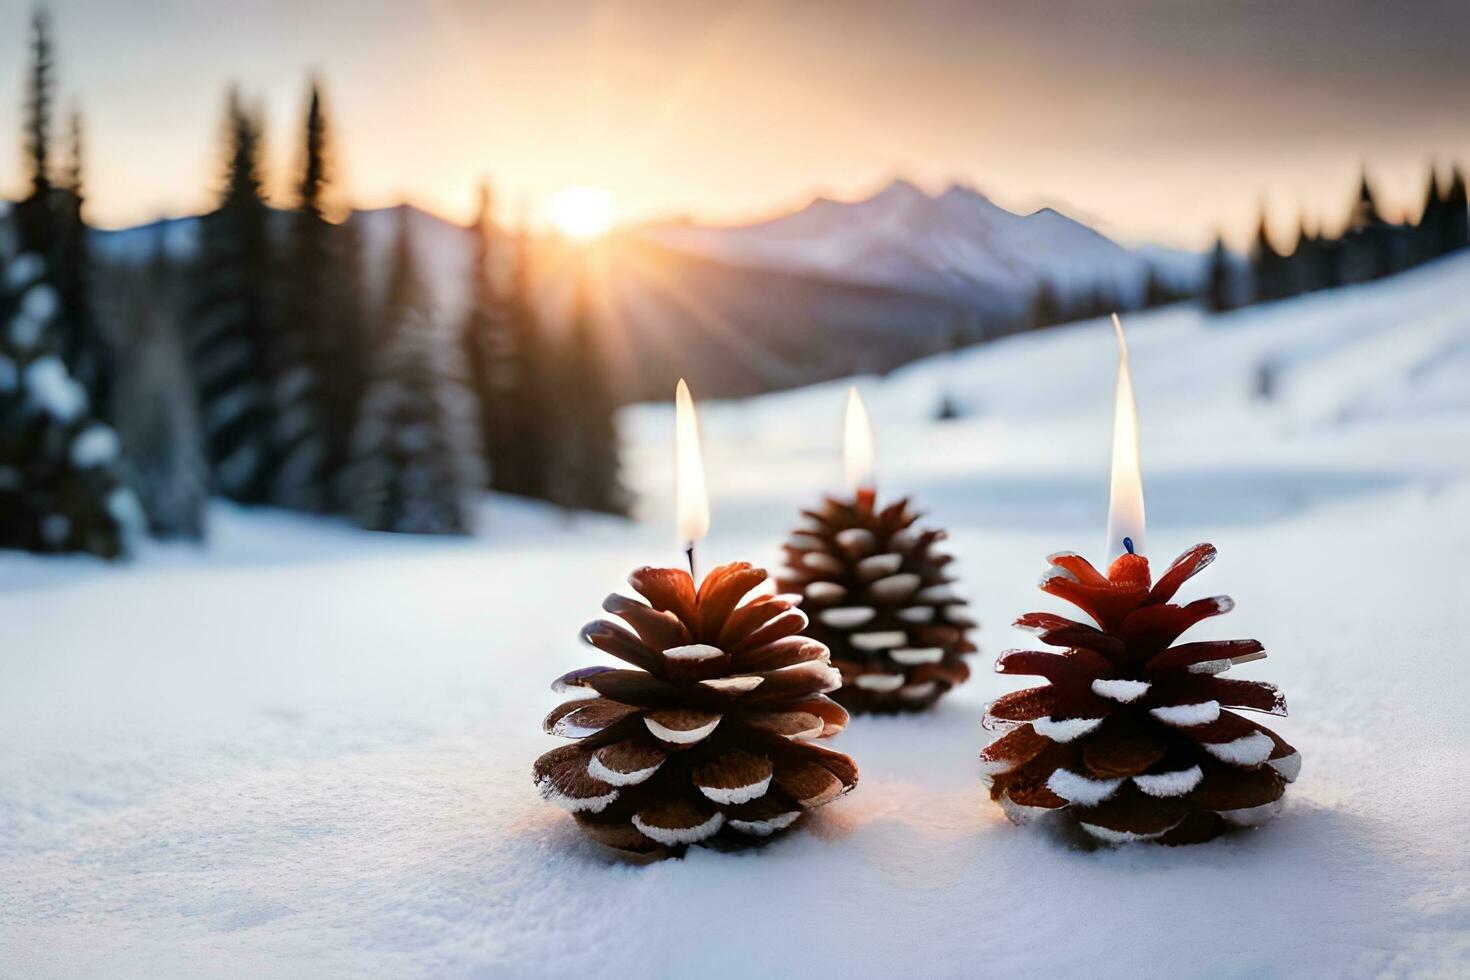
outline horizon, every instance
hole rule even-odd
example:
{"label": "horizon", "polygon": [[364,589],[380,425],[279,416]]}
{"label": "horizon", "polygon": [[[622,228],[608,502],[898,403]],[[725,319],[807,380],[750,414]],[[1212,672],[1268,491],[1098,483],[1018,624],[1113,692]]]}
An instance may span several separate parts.
{"label": "horizon", "polygon": [[[217,181],[218,137],[226,91],[232,82],[266,114],[268,188],[273,203],[286,204],[309,76],[319,74],[334,131],[341,202],[362,210],[408,203],[461,224],[472,215],[478,181],[492,181],[502,223],[524,206],[543,224],[550,199],[568,186],[606,189],[617,224],[688,220],[703,224],[740,224],[788,214],[818,197],[861,200],[902,176],[930,193],[960,182],[1019,214],[1051,206],[1121,241],[1202,249],[1221,229],[1237,248],[1253,235],[1263,201],[1279,240],[1290,242],[1301,219],[1332,225],[1343,218],[1364,166],[1389,218],[1417,214],[1430,166],[1470,161],[1470,72],[1457,48],[1470,27],[1470,10],[1430,0],[1390,14],[1367,4],[1250,5],[1235,16],[1203,1],[1118,0],[1105,11],[1071,0],[1059,6],[1081,29],[1058,35],[1052,18],[1004,1],[984,9],[934,0],[900,15],[878,3],[845,4],[840,33],[830,4],[789,10],[771,3],[634,5],[566,0],[536,9],[480,8],[467,2],[262,5],[244,11],[216,1],[164,4],[167,14],[150,19],[91,0],[51,4],[62,112],[79,105],[86,127],[88,215],[100,228],[126,227],[207,210]],[[1,47],[0,132],[19,133],[28,3],[2,0],[9,41]],[[17,197],[23,178],[15,158],[0,170],[0,192]]]}

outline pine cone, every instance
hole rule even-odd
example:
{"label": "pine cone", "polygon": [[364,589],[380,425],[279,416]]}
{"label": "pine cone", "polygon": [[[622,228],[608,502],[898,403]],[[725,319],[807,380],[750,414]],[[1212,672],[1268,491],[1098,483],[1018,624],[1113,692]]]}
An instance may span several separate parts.
{"label": "pine cone", "polygon": [[963,656],[976,650],[965,632],[976,625],[953,590],[946,569],[952,558],[934,549],[946,536],[943,531],[913,527],[919,516],[904,498],[876,511],[874,492],[863,489],[851,503],[828,498],[821,513],[803,511],[808,520],[786,543],[787,568],[778,586],[785,592],[801,593],[812,618],[805,634],[827,645],[844,683],[834,698],[852,711],[889,712],[925,709],[970,674]]}
{"label": "pine cone", "polygon": [[997,660],[997,672],[1045,677],[1050,684],[1005,695],[990,704],[985,727],[1009,729],[981,753],[982,766],[992,780],[991,794],[1016,824],[1063,807],[1090,835],[1109,842],[1148,839],[1170,844],[1208,841],[1233,825],[1250,826],[1276,814],[1287,782],[1296,779],[1301,756],[1272,731],[1223,707],[1237,707],[1284,716],[1285,700],[1272,684],[1217,678],[1232,666],[1266,656],[1255,639],[1170,644],[1194,624],[1234,608],[1229,597],[1204,598],[1181,606],[1168,602],[1184,582],[1214,561],[1215,547],[1201,543],[1179,557],[1152,589],[1147,559],[1127,553],[1113,563],[1106,579],[1087,561],[1073,554],[1056,554],[1039,587],[1082,608],[1097,624],[1097,628],[1047,613],[1028,613],[1015,623],[1063,652],[1008,651]]}
{"label": "pine cone", "polygon": [[787,596],[760,595],[737,607],[740,599],[767,579],[766,572],[741,562],[713,569],[696,593],[689,573],[679,569],[641,568],[628,581],[649,603],[614,594],[602,606],[633,628],[606,620],[593,621],[582,630],[582,639],[638,669],[591,667],[568,673],[552,689],[588,688],[595,696],[562,703],[545,719],[546,731],[579,741],[543,754],[534,765],[534,779],[544,797],[571,810],[587,835],[617,850],[644,855],[681,851],[690,843],[750,844],[790,827],[806,810],[825,804],[853,788],[859,775],[852,759],[804,740],[831,737],[845,727],[848,713],[824,695],[841,683],[825,645],[799,635],[807,619]]}

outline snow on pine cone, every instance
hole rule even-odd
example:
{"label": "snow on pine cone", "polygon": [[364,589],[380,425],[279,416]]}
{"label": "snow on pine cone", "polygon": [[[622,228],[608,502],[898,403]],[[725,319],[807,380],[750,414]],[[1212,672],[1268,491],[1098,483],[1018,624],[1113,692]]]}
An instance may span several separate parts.
{"label": "snow on pine cone", "polygon": [[787,566],[779,580],[782,590],[801,594],[811,620],[805,634],[828,645],[844,684],[833,697],[852,711],[888,712],[925,709],[970,675],[964,656],[976,650],[966,635],[976,624],[953,589],[947,570],[951,557],[934,549],[945,536],[943,531],[914,527],[919,516],[904,498],[878,510],[872,490],[861,490],[852,502],[828,498],[821,512],[803,511],[806,521],[785,543]]}
{"label": "snow on pine cone", "polygon": [[1232,666],[1264,658],[1261,643],[1252,639],[1171,644],[1197,622],[1232,610],[1233,601],[1222,595],[1179,605],[1168,602],[1184,582],[1215,560],[1215,547],[1201,543],[1178,558],[1152,589],[1147,559],[1128,553],[1115,560],[1106,578],[1087,561],[1073,554],[1056,554],[1039,587],[1078,606],[1096,622],[1097,628],[1048,613],[1028,613],[1015,623],[1062,652],[1008,651],[997,660],[997,672],[1045,677],[1050,684],[1005,695],[989,705],[986,727],[1008,729],[980,754],[993,797],[1015,823],[1061,809],[1093,836],[1108,842],[1148,839],[1173,844],[1207,841],[1232,826],[1252,826],[1276,814],[1286,786],[1300,770],[1300,755],[1274,732],[1226,708],[1242,708],[1284,716],[1285,700],[1272,684],[1218,677]]}
{"label": "snow on pine cone", "polygon": [[807,621],[791,596],[759,595],[740,605],[740,600],[767,579],[766,571],[736,562],[712,570],[696,592],[688,571],[641,567],[628,580],[648,604],[614,593],[602,607],[628,625],[598,619],[582,629],[583,640],[637,668],[588,667],[556,680],[553,690],[583,689],[590,696],[560,704],[545,720],[546,731],[578,741],[543,754],[534,764],[534,779],[543,796],[571,811],[589,837],[621,851],[647,855],[696,843],[749,844],[789,828],[807,811],[852,790],[859,774],[851,758],[810,743],[842,731],[849,717],[844,709],[824,695],[841,684],[824,645],[799,634]]}

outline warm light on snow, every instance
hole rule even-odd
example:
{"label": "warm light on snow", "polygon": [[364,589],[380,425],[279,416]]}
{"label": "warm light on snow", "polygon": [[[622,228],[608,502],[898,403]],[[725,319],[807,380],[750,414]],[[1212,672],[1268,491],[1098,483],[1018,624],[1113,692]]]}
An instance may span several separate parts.
{"label": "warm light on snow", "polygon": [[681,378],[676,389],[676,503],[678,536],[682,546],[688,548],[706,536],[709,526],[709,508],[696,413],[687,384]]}
{"label": "warm light on snow", "polygon": [[874,485],[874,460],[875,454],[873,430],[866,408],[856,388],[850,386],[846,404],[844,430],[844,469],[847,482],[854,495],[862,489],[872,489]]}
{"label": "warm light on snow", "polygon": [[550,200],[546,208],[547,218],[556,230],[570,238],[585,241],[601,236],[611,229],[614,217],[613,197],[610,192],[602,188],[586,186],[572,186],[559,191]]}
{"label": "warm light on snow", "polygon": [[1145,512],[1139,456],[1139,441],[1137,411],[1130,370],[1127,342],[1119,319],[1115,313],[1112,320],[1119,346],[1120,354],[1115,401],[1110,498],[1106,555],[1109,562],[1129,549],[1124,540],[1130,539],[1133,553],[1145,554]]}

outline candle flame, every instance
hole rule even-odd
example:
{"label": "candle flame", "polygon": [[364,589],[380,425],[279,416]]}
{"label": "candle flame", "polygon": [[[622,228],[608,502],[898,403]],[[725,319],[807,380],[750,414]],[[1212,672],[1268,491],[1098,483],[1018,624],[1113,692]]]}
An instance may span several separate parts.
{"label": "candle flame", "polygon": [[874,462],[875,452],[873,431],[867,411],[856,387],[850,387],[846,404],[844,426],[844,467],[847,483],[855,495],[862,490],[872,490],[874,483]]}
{"label": "candle flame", "polygon": [[1139,455],[1139,439],[1137,409],[1129,366],[1129,352],[1122,325],[1115,313],[1112,320],[1120,351],[1120,357],[1117,380],[1112,446],[1110,502],[1107,538],[1107,557],[1110,562],[1126,551],[1144,555],[1145,511]]}
{"label": "candle flame", "polygon": [[690,548],[707,534],[709,527],[709,511],[697,418],[691,394],[684,380],[680,378],[676,391],[676,508],[678,537],[683,547]]}

